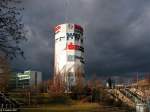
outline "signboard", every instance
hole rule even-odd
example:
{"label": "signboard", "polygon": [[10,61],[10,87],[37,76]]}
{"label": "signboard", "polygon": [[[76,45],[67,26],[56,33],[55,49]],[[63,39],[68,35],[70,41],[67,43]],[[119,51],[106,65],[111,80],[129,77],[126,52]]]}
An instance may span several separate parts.
{"label": "signboard", "polygon": [[30,79],[30,75],[22,75],[20,74],[17,76],[19,80],[23,80]]}
{"label": "signboard", "polygon": [[78,45],[76,45],[71,42],[70,41],[67,45],[67,49],[70,50],[78,50],[82,52],[84,52],[84,48]]}

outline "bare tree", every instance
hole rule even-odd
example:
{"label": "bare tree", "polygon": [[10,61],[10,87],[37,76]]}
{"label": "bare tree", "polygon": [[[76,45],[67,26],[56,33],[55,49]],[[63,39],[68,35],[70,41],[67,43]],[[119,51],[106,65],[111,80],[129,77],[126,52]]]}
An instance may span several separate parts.
{"label": "bare tree", "polygon": [[19,44],[21,41],[26,39],[25,37],[25,33],[23,24],[21,22],[21,10],[23,9],[17,8],[17,4],[18,4],[22,1],[18,0],[0,0],[0,55],[2,55],[2,54],[10,58],[11,59],[15,57],[19,54],[23,56],[24,52],[22,50],[19,46]]}
{"label": "bare tree", "polygon": [[63,94],[65,90],[65,83],[62,79],[62,74],[57,74],[56,76],[55,74],[52,80],[49,80],[49,85],[48,83],[49,87],[48,86],[49,89],[49,93],[55,95]]}
{"label": "bare tree", "polygon": [[75,73],[76,75],[76,83],[75,87],[77,92],[80,94],[83,92],[83,89],[85,86],[84,82],[85,84],[84,79],[84,75],[79,68],[78,68]]}
{"label": "bare tree", "polygon": [[1,56],[0,57],[0,91],[5,91],[7,89],[8,85],[9,78],[10,74],[10,70],[9,65],[5,58]]}
{"label": "bare tree", "polygon": [[143,79],[147,80],[148,83],[150,83],[150,73],[146,73],[148,74],[145,74],[145,78]]}
{"label": "bare tree", "polygon": [[7,60],[8,58],[11,59],[12,59],[18,55],[22,55],[24,58],[24,53],[20,47],[19,44],[22,40],[26,40],[25,36],[25,32],[23,24],[21,22],[21,8],[17,8],[18,4],[22,2],[19,0],[0,0],[0,90],[5,90],[7,86],[10,72],[9,64]]}

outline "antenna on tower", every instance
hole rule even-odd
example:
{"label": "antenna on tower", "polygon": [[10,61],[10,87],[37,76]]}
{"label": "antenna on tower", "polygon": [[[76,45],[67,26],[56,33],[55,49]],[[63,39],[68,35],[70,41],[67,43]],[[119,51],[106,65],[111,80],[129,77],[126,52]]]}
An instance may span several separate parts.
{"label": "antenna on tower", "polygon": [[65,9],[66,7],[65,14],[65,22],[68,22],[68,15],[69,11],[68,13],[69,9],[68,6],[69,8],[69,0],[65,0]]}

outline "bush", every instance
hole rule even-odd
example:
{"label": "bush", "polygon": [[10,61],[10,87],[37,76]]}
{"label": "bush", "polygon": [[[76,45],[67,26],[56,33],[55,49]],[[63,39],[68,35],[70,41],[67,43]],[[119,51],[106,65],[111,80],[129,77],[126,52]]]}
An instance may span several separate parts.
{"label": "bush", "polygon": [[55,94],[51,95],[50,95],[49,99],[49,103],[54,104],[70,104],[72,101],[70,97],[63,94],[59,94],[53,95]]}

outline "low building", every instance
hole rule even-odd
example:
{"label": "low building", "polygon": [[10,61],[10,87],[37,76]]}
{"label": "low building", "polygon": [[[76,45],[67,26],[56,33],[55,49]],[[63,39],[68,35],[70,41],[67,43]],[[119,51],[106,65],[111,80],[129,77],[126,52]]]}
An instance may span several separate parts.
{"label": "low building", "polygon": [[38,86],[38,84],[42,83],[42,73],[38,71],[34,71],[28,70],[29,71],[24,71],[24,73],[20,73],[14,74],[11,78],[10,82],[12,82],[10,84],[11,88],[17,88],[15,89],[21,88],[36,87]]}

